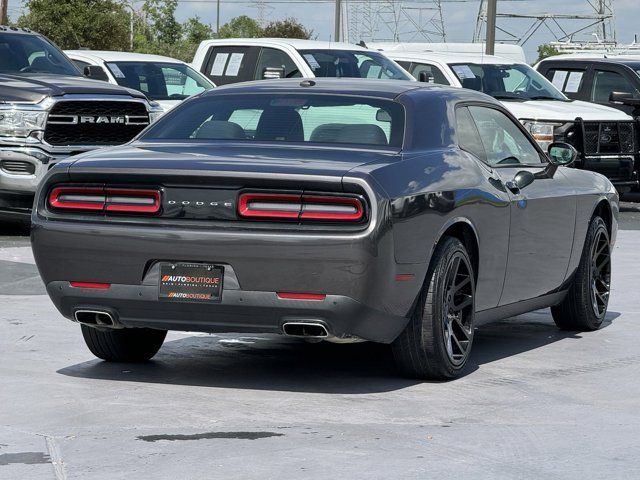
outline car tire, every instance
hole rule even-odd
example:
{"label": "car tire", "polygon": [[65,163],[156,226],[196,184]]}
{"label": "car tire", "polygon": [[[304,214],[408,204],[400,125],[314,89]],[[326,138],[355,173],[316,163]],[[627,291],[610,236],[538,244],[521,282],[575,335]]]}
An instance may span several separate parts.
{"label": "car tire", "polygon": [[551,308],[552,316],[559,329],[573,331],[591,331],[596,330],[601,326],[607,311],[610,289],[611,267],[611,250],[608,229],[603,219],[596,215],[591,221],[587,233],[581,259],[568,292],[562,303]]}
{"label": "car tire", "polygon": [[167,333],[167,330],[160,330],[144,328],[129,328],[113,330],[101,330],[85,325],[81,325],[82,332],[86,345],[95,356],[104,360],[114,362],[143,362],[152,358],[158,351],[162,345]]}
{"label": "car tire", "polygon": [[445,380],[459,376],[466,363],[472,346],[474,329],[475,289],[475,278],[470,258],[464,246],[457,238],[447,237],[439,241],[432,258],[423,287],[411,318],[405,329],[391,345],[397,367],[403,375],[413,378],[435,380]]}

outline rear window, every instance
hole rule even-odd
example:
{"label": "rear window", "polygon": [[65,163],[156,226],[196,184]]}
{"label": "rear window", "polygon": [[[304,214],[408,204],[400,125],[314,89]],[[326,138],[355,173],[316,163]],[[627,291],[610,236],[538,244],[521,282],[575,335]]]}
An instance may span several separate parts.
{"label": "rear window", "polygon": [[404,132],[404,110],[401,105],[391,100],[329,95],[300,95],[248,94],[242,95],[222,95],[202,97],[182,105],[158,121],[142,136],[141,140],[169,140],[267,142],[333,144],[349,144],[401,148]]}

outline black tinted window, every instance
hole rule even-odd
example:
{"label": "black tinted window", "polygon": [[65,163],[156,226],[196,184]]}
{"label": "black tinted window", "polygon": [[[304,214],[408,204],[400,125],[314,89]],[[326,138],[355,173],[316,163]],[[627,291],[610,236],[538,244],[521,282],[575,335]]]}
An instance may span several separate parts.
{"label": "black tinted window", "polygon": [[238,82],[253,80],[256,68],[256,64],[258,49],[257,47],[230,46],[215,46],[210,48],[207,60],[203,66],[202,72],[218,86]]}
{"label": "black tinted window", "polygon": [[413,63],[410,72],[417,80],[421,80],[421,75],[428,83],[432,83],[444,85],[450,85],[450,84],[442,72],[439,68],[433,65],[417,63]]}
{"label": "black tinted window", "polygon": [[80,72],[64,54],[43,38],[35,35],[0,33],[0,72],[13,74],[46,73],[64,75],[81,76]]}
{"label": "black tinted window", "polygon": [[401,147],[404,134],[404,111],[401,105],[393,101],[356,97],[321,95],[298,95],[253,94],[249,95],[224,95],[203,97],[191,102],[187,102],[157,122],[142,138],[146,140],[156,139],[206,141],[229,140],[247,142],[255,141],[270,142],[308,142],[326,144],[359,144],[363,145]]}
{"label": "black tinted window", "polygon": [[634,89],[630,82],[622,75],[615,72],[609,71],[595,70],[594,83],[592,95],[592,101],[598,103],[608,103],[610,95],[613,92],[633,93]]}
{"label": "black tinted window", "polygon": [[354,51],[325,49],[321,50],[299,50],[299,52],[312,70],[316,77],[361,78],[392,79],[408,80],[412,79],[394,63],[386,57],[376,52],[354,50]]}
{"label": "black tinted window", "polygon": [[[294,62],[286,52],[272,48],[262,48],[255,73],[255,79],[272,78],[290,78],[301,77],[301,74]],[[283,71],[274,76],[275,71],[270,73],[268,69],[281,69]]]}

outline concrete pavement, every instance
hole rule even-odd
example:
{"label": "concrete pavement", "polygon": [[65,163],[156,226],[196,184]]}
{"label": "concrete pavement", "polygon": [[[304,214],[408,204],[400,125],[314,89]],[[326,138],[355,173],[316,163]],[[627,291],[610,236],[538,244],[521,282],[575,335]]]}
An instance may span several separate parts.
{"label": "concrete pavement", "polygon": [[145,365],[109,364],[96,360],[84,346],[78,326],[62,318],[44,294],[25,237],[0,236],[0,479],[251,479],[352,479],[439,478],[443,479],[640,478],[640,328],[640,300],[638,295],[640,231],[622,230],[615,249],[612,297],[605,327],[595,333],[571,334],[557,331],[547,309],[478,329],[467,375],[449,383],[420,383],[396,377],[388,347],[370,344],[349,345],[309,344],[275,336],[249,335],[200,335],[171,333],[155,360]]}

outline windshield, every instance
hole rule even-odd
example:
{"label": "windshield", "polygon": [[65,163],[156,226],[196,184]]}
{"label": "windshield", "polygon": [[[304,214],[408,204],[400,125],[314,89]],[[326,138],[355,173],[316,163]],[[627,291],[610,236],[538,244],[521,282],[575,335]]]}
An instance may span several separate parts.
{"label": "windshield", "polygon": [[106,65],[119,85],[141,91],[151,100],[184,100],[190,96],[215,87],[210,81],[187,65],[174,63],[142,62],[107,62]]}
{"label": "windshield", "polygon": [[0,73],[18,74],[39,73],[45,73],[61,75],[81,76],[80,72],[64,54],[41,36],[18,33],[8,33],[0,32]]}
{"label": "windshield", "polygon": [[568,101],[568,99],[545,78],[529,66],[522,64],[507,64],[503,65],[491,64],[458,63],[449,65],[460,81],[463,87],[483,92],[498,99],[533,100],[549,99],[553,100]]}
{"label": "windshield", "polygon": [[356,144],[400,148],[404,133],[404,110],[401,105],[390,100],[356,97],[310,94],[304,95],[271,94],[229,95],[216,95],[200,97],[177,108],[158,121],[142,136],[141,140],[172,140],[213,141],[228,140],[244,142],[310,143],[321,144]]}
{"label": "windshield", "polygon": [[316,77],[333,77],[342,78],[346,77],[405,80],[414,80],[411,76],[406,73],[396,64],[384,56],[375,52],[363,51],[350,51],[326,49],[316,50],[298,50]]}

